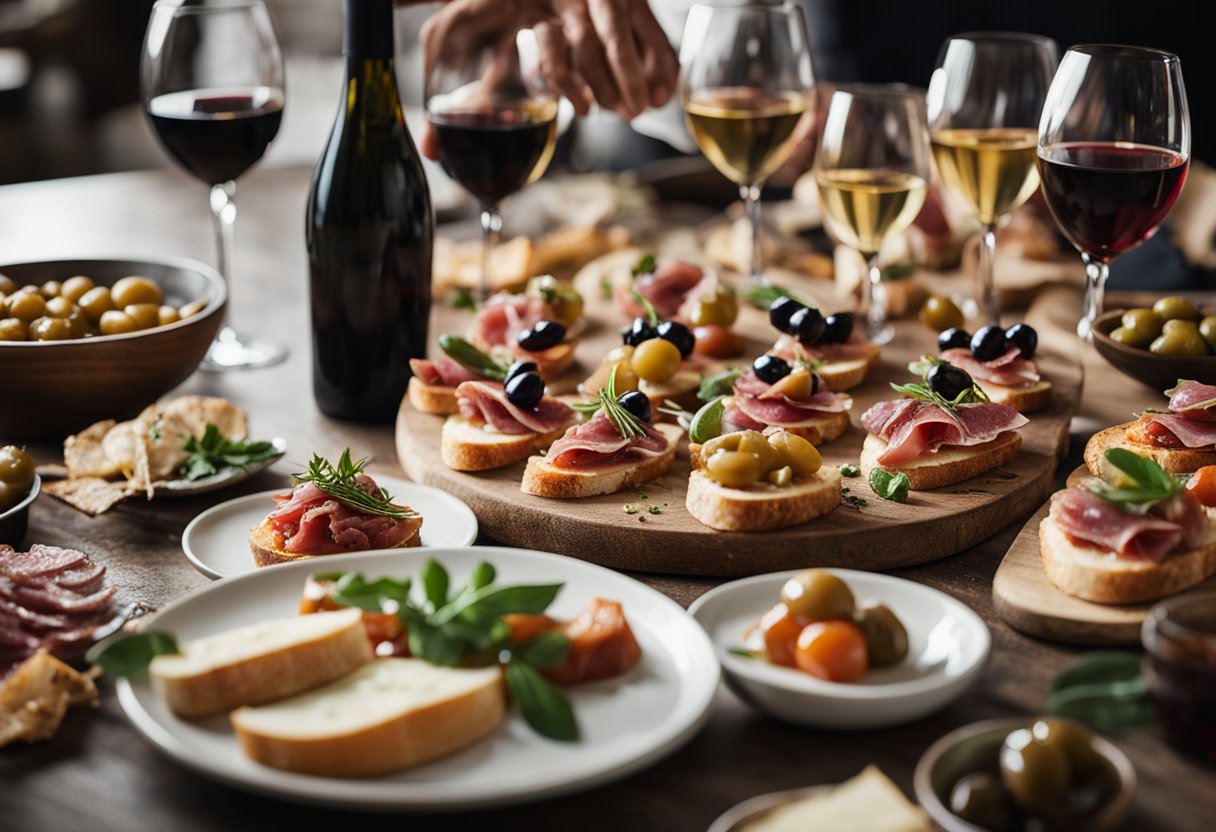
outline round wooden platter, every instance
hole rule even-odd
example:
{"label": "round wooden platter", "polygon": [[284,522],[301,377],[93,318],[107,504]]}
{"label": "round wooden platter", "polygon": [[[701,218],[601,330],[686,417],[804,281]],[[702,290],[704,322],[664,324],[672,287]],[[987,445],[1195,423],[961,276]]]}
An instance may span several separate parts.
{"label": "round wooden platter", "polygon": [[[730,577],[812,566],[836,566],[872,570],[899,568],[936,559],[967,549],[1034,510],[1047,496],[1056,465],[1067,445],[1069,422],[1078,405],[1083,374],[1075,350],[1044,339],[1036,361],[1054,386],[1053,405],[1021,429],[1022,451],[1009,464],[957,485],[912,494],[905,503],[888,502],[876,497],[862,477],[844,480],[851,493],[867,501],[860,509],[845,505],[804,525],[766,532],[732,533],[715,531],[699,523],[684,508],[690,465],[683,446],[667,475],[640,488],[605,496],[575,500],[552,500],[521,493],[519,485],[525,463],[483,473],[459,473],[445,467],[439,454],[442,417],[419,412],[404,401],[397,417],[396,440],[400,464],[413,480],[444,489],[471,505],[485,534],[505,544],[567,554],[614,568],[648,572]],[[899,321],[895,337],[853,395],[852,425],[845,435],[820,449],[826,465],[857,464],[865,434],[858,417],[873,403],[896,396],[888,384],[912,381],[906,364],[935,349],[934,334],[916,321]],[[587,297],[588,326],[583,330],[575,364],[555,390],[570,391],[619,340],[618,328],[625,319],[603,299]],[[763,312],[744,307],[735,329],[745,336],[749,360],[770,346],[776,335]],[[470,319],[468,312],[437,308],[431,333],[465,332]],[[786,283],[833,312],[842,306],[803,281]]]}
{"label": "round wooden platter", "polygon": [[[1041,563],[1039,543],[1039,526],[1050,510],[1046,502],[1025,524],[1003,559],[993,579],[993,601],[998,614],[1012,627],[1035,637],[1077,644],[1103,646],[1128,646],[1140,644],[1142,625],[1151,607],[1151,603],[1131,605],[1106,605],[1089,602],[1064,593],[1048,580]],[[1083,465],[1069,475],[1069,486],[1090,475]],[[1216,589],[1215,576],[1189,591]]]}

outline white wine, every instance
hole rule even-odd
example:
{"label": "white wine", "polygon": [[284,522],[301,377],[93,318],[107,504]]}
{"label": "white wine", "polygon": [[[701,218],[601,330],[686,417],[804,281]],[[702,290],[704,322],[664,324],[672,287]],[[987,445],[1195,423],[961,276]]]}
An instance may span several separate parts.
{"label": "white wine", "polygon": [[988,225],[1017,208],[1032,195],[1039,182],[1036,165],[1037,153],[1037,132],[1031,128],[990,128],[986,129],[952,129],[939,131],[930,138],[942,180],[960,197],[983,224]]}
{"label": "white wine", "polygon": [[715,88],[694,93],[684,105],[693,136],[704,154],[718,170],[739,185],[760,185],[788,159],[793,149],[795,130],[808,107],[808,98],[800,93],[770,93],[750,88]]}
{"label": "white wine", "polygon": [[889,235],[901,232],[911,224],[923,206],[928,185],[924,178],[906,172],[877,169],[820,170],[815,176],[827,224],[840,241],[868,256],[878,252]]}

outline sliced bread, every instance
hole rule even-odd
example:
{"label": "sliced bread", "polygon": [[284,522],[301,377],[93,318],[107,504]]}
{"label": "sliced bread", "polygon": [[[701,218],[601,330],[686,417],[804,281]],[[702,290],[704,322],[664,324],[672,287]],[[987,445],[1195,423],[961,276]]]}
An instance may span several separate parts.
{"label": "sliced bread", "polygon": [[702,377],[698,371],[680,369],[671,378],[663,382],[651,382],[643,380],[639,382],[639,390],[649,398],[656,418],[667,421],[675,421],[675,417],[659,412],[659,407],[665,402],[670,401],[691,412],[695,412],[703,403],[698,399],[697,394]]}
{"label": "sliced bread", "polygon": [[868,478],[872,469],[879,468],[894,473],[903,473],[908,476],[910,489],[928,490],[964,481],[1004,464],[1015,457],[1021,445],[1021,436],[1015,431],[1005,431],[989,442],[971,446],[943,445],[936,451],[914,460],[896,464],[879,464],[877,458],[886,450],[887,442],[873,434],[868,434],[864,442],[859,466],[863,475]]}
{"label": "sliced bread", "polygon": [[702,470],[692,470],[688,486],[686,505],[690,514],[706,526],[723,531],[762,531],[800,524],[833,510],[841,501],[841,475],[834,467],[824,467],[812,476],[779,487],[761,483],[742,489],[725,487],[714,481]]}
{"label": "sliced bread", "polygon": [[[282,538],[267,519],[253,528],[248,538],[255,565],[262,567],[318,557],[329,557],[345,554],[345,552],[318,554],[301,554],[288,551],[282,544]],[[407,538],[392,548],[409,548],[421,546],[420,534],[421,522],[419,527]]]}
{"label": "sliced bread", "polygon": [[663,453],[640,460],[583,470],[556,467],[541,456],[530,457],[521,482],[521,490],[526,493],[549,498],[579,498],[614,493],[655,479],[665,474],[672,464],[683,429],[675,425],[657,424],[656,428],[668,439],[668,449]]}
{"label": "sliced bread", "polygon": [[860,385],[864,380],[870,367],[879,359],[881,349],[876,345],[865,341],[866,355],[857,359],[842,361],[832,361],[819,365],[815,371],[828,389],[834,392],[843,392]]}
{"label": "sliced bread", "polygon": [[441,415],[460,413],[454,386],[427,384],[415,376],[410,379],[407,389],[407,395],[410,403],[417,411]]}
{"label": "sliced bread", "polygon": [[365,665],[346,676],[316,690],[259,707],[243,707],[231,713],[231,722],[243,752],[254,761],[279,769],[318,776],[339,777],[368,777],[382,775],[441,758],[468,746],[491,733],[504,718],[505,700],[502,672],[498,666],[471,669],[436,666],[419,659],[384,658]]}
{"label": "sliced bread", "polygon": [[548,433],[511,434],[490,432],[472,424],[462,415],[451,415],[444,423],[441,434],[441,457],[448,467],[458,471],[480,471],[496,469],[526,459],[532,454],[547,447],[564,434],[567,425]]}
{"label": "sliced bread", "polygon": [[1052,386],[1050,381],[1042,379],[1032,384],[1018,387],[1007,387],[982,381],[976,382],[991,401],[1011,407],[1021,413],[1026,414],[1042,411],[1051,404]]}
{"label": "sliced bread", "polygon": [[1102,477],[1106,464],[1104,454],[1110,448],[1121,447],[1154,460],[1168,473],[1191,473],[1204,466],[1216,464],[1216,449],[1168,449],[1131,441],[1127,436],[1127,432],[1136,422],[1127,422],[1095,433],[1086,444],[1083,457],[1087,467],[1093,475]]}

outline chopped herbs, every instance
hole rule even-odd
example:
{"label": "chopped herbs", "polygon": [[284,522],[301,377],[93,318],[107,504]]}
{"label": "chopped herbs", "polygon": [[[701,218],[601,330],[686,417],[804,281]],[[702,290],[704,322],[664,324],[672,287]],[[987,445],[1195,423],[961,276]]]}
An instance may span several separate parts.
{"label": "chopped herbs", "polygon": [[876,495],[883,499],[891,501],[902,502],[906,500],[909,494],[910,484],[909,478],[903,472],[893,474],[882,469],[876,468],[871,471],[869,479],[869,485]]}
{"label": "chopped herbs", "polygon": [[623,508],[625,513],[629,515],[633,515],[638,514],[640,510],[639,507],[633,504],[625,504]]}
{"label": "chopped herbs", "polygon": [[599,282],[599,285],[601,296],[604,300],[610,300],[613,295],[613,290],[611,277],[607,272],[601,275]]}
{"label": "chopped herbs", "polygon": [[252,464],[275,458],[281,454],[271,442],[262,441],[256,442],[233,441],[225,438],[214,423],[208,423],[202,437],[189,437],[182,447],[190,455],[180,470],[183,477],[192,481],[216,474],[223,468],[231,467],[244,469]]}
{"label": "chopped herbs", "polygon": [[471,291],[465,287],[456,287],[453,292],[452,303],[452,308],[470,311],[476,311],[477,307],[476,301]]}
{"label": "chopped herbs", "polygon": [[647,508],[648,513],[652,515],[658,515],[662,513],[661,509],[658,505],[650,504]]}
{"label": "chopped herbs", "polygon": [[854,478],[860,476],[860,470],[857,466],[847,463],[843,463],[838,466],[839,473],[844,477],[849,478]]}
{"label": "chopped herbs", "polygon": [[728,648],[728,653],[746,658],[766,658],[766,654],[762,651],[752,650],[745,647],[731,646],[733,647]]}
{"label": "chopped herbs", "polygon": [[293,485],[310,482],[322,491],[340,502],[361,513],[404,519],[417,516],[415,512],[392,502],[392,496],[381,487],[378,494],[370,493],[360,486],[356,479],[366,466],[367,458],[352,463],[349,447],[343,451],[337,466],[314,453],[306,472],[293,475],[292,479]]}
{"label": "chopped herbs", "polygon": [[929,385],[922,383],[897,384],[891,383],[892,389],[905,396],[922,400],[937,405],[950,412],[954,412],[960,404],[980,403],[989,401],[988,396],[975,384],[959,393],[954,399],[948,399],[930,389]]}
{"label": "chopped herbs", "polygon": [[1125,475],[1132,484],[1115,486],[1100,479],[1091,481],[1087,487],[1097,497],[1125,511],[1138,514],[1147,514],[1153,506],[1174,496],[1182,489],[1182,483],[1168,473],[1155,461],[1122,448],[1109,448],[1104,455],[1107,462]]}
{"label": "chopped herbs", "polygon": [[734,382],[743,374],[743,370],[731,365],[726,370],[704,377],[701,382],[697,392],[697,398],[703,402],[709,402],[720,397],[730,395],[733,391]]}
{"label": "chopped herbs", "polygon": [[848,487],[842,487],[841,491],[842,495],[842,503],[856,510],[860,510],[864,506],[868,505],[868,501],[861,497],[853,494]]}
{"label": "chopped herbs", "polygon": [[439,342],[440,349],[448,356],[470,370],[481,375],[494,380],[501,381],[505,379],[508,367],[492,358],[465,339],[455,335],[445,334],[440,337]]}

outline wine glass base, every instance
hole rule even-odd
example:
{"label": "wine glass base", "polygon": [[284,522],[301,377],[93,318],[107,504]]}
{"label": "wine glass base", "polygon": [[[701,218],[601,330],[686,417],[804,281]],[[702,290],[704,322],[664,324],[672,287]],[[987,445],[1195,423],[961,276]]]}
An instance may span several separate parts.
{"label": "wine glass base", "polygon": [[890,342],[894,336],[894,328],[888,324],[883,325],[868,327],[866,336],[867,340],[877,346],[881,346]]}
{"label": "wine glass base", "polygon": [[210,346],[206,355],[198,368],[209,372],[221,372],[240,369],[253,369],[275,365],[284,362],[289,354],[287,348],[268,339],[238,333],[225,325]]}

